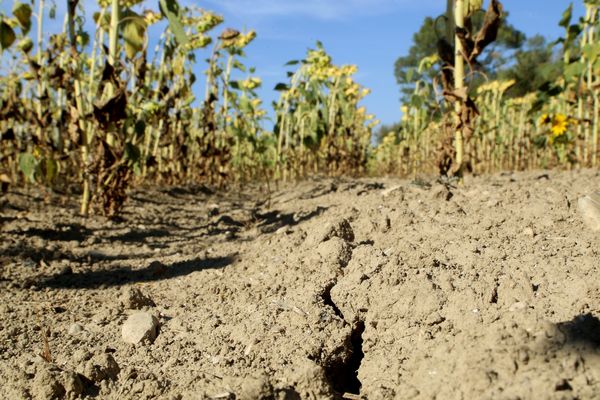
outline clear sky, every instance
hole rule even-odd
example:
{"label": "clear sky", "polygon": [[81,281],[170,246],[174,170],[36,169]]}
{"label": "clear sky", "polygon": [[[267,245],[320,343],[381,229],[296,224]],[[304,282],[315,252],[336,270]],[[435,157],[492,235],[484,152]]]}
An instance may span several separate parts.
{"label": "clear sky", "polygon": [[[259,92],[267,109],[279,94],[272,90],[276,83],[285,81],[288,68],[283,66],[288,60],[303,58],[308,47],[314,47],[316,40],[321,40],[336,64],[356,64],[359,69],[356,80],[373,91],[364,101],[369,111],[384,123],[393,123],[400,119],[399,89],[393,75],[394,62],[398,57],[407,53],[412,41],[412,36],[418,29],[426,16],[437,16],[445,11],[446,0],[179,0],[184,4],[192,4],[217,12],[225,17],[225,22],[216,32],[230,26],[239,30],[255,29],[259,36],[247,49],[246,65],[256,67],[256,74],[263,79],[264,85]],[[571,2],[564,0],[501,0],[506,10],[510,12],[510,22],[529,36],[540,33],[551,39],[557,38],[562,32],[558,24],[563,11]],[[47,31],[54,32],[61,29],[66,0],[57,0],[57,20],[47,22]],[[81,0],[89,14],[87,20],[91,28],[91,12],[98,10],[95,0]],[[13,4],[12,0],[0,0],[0,11],[9,14]],[[576,15],[581,15],[583,11],[583,0],[574,0]],[[146,0],[140,8],[150,7],[156,10],[158,1]],[[150,49],[156,39],[150,37]],[[486,8],[489,0],[484,1]],[[202,93],[199,87],[196,92]]]}
{"label": "clear sky", "polygon": [[[394,62],[398,57],[407,53],[412,41],[412,35],[418,30],[425,16],[437,16],[445,11],[446,1],[442,0],[207,0],[204,7],[224,14],[226,26],[257,29],[258,37],[247,51],[247,64],[257,66],[257,74],[263,78],[265,85],[260,93],[267,105],[276,95],[271,90],[277,82],[286,80],[284,64],[289,60],[301,58],[308,47],[313,47],[316,40],[321,40],[336,64],[358,64],[359,71],[356,77],[359,82],[373,91],[363,102],[370,112],[375,114],[383,123],[393,123],[400,119],[399,89],[393,74]],[[570,1],[563,0],[501,0],[506,10],[510,12],[510,22],[529,36],[540,33],[554,40],[563,32],[557,24]],[[582,0],[576,0],[575,5],[578,16],[583,12]],[[489,0],[485,0],[486,8]]]}

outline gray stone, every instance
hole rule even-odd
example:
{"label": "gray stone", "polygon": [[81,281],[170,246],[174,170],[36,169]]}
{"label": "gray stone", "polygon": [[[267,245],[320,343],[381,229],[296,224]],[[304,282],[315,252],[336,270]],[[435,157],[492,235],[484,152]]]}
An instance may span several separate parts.
{"label": "gray stone", "polygon": [[84,330],[83,326],[77,323],[72,323],[74,324],[71,324],[68,330],[69,335],[70,335],[74,336],[79,334],[84,331]]}
{"label": "gray stone", "polygon": [[600,231],[600,192],[597,192],[590,195],[582,197],[578,200],[578,206],[584,222],[592,231]]}
{"label": "gray stone", "polygon": [[144,312],[137,312],[137,313],[130,315],[122,327],[122,337],[125,342],[132,344],[138,344],[144,341],[149,341],[151,344],[156,338],[159,324],[156,317],[150,313]]}

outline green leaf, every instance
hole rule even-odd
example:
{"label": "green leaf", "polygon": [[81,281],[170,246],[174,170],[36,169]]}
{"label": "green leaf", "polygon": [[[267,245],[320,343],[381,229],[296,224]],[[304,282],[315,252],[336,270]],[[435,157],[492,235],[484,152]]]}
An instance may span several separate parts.
{"label": "green leaf", "polygon": [[570,3],[569,7],[563,12],[562,18],[559,23],[559,26],[566,28],[568,27],[571,21],[573,8],[573,3]]}
{"label": "green leaf", "polygon": [[9,24],[2,20],[0,23],[0,46],[2,50],[6,50],[8,48],[13,44],[16,39],[16,36],[14,31]]}
{"label": "green leaf", "polygon": [[239,103],[239,108],[242,113],[248,114],[252,112],[253,110],[252,104],[248,98],[244,96],[240,98]]}
{"label": "green leaf", "polygon": [[130,59],[133,59],[137,54],[143,50],[145,44],[146,30],[146,24],[143,18],[136,13],[130,10],[126,10],[122,15],[122,35],[124,39],[126,56]]}
{"label": "green leaf", "polygon": [[284,83],[278,83],[274,88],[275,91],[286,91],[290,89],[288,85]]}
{"label": "green leaf", "polygon": [[167,18],[169,22],[169,26],[175,37],[179,45],[186,44],[189,40],[186,34],[180,19],[179,11],[180,9],[178,2],[175,0],[159,0],[159,6],[162,14]]}
{"label": "green leaf", "polygon": [[412,95],[411,97],[410,104],[415,108],[419,109],[423,107],[424,102],[422,97],[417,95]]}
{"label": "green leaf", "polygon": [[240,89],[240,86],[238,81],[231,81],[230,80],[229,85],[232,89]]}
{"label": "green leaf", "polygon": [[190,94],[183,102],[181,105],[181,107],[189,107],[195,100],[195,96],[192,94]]}
{"label": "green leaf", "polygon": [[595,42],[597,43],[588,44],[583,48],[583,52],[588,60],[593,63],[594,63],[596,59],[600,56],[600,42]]}
{"label": "green leaf", "polygon": [[584,64],[580,62],[576,62],[566,66],[564,70],[564,73],[566,80],[571,80],[571,79],[579,77],[585,70],[585,64]]}
{"label": "green leaf", "polygon": [[35,182],[35,174],[37,166],[38,161],[36,159],[32,154],[28,153],[23,153],[19,155],[19,167],[21,171],[24,175],[28,181],[32,183]]}
{"label": "green leaf", "polygon": [[406,73],[406,82],[412,82],[416,71],[415,70],[414,68],[409,68]]}
{"label": "green leaf", "polygon": [[234,60],[233,65],[233,67],[243,72],[246,72],[246,66],[242,64],[239,60]]}
{"label": "green leaf", "polygon": [[283,65],[286,66],[290,66],[299,64],[301,62],[298,60],[292,60],[290,61],[289,61],[285,64]]}
{"label": "green leaf", "polygon": [[14,4],[12,12],[18,21],[24,34],[28,33],[31,27],[31,22],[32,10],[30,5],[23,3],[17,2]]}

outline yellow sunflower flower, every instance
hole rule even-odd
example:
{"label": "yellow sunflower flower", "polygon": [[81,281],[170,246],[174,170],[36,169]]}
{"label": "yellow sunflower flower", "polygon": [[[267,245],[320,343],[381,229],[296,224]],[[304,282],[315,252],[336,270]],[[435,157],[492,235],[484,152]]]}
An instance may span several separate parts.
{"label": "yellow sunflower flower", "polygon": [[551,131],[554,136],[559,136],[565,133],[567,130],[569,124],[569,120],[567,116],[563,114],[557,114],[553,116],[552,122]]}

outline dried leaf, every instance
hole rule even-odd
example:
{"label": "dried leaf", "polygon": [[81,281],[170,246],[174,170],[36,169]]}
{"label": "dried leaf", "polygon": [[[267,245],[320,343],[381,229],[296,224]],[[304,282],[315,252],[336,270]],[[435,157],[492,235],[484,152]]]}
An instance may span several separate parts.
{"label": "dried leaf", "polygon": [[240,32],[236,30],[231,28],[227,28],[221,33],[220,38],[220,39],[224,41],[228,41],[232,40],[236,38],[240,35]]}
{"label": "dried leaf", "polygon": [[127,102],[127,97],[125,91],[120,87],[116,92],[114,96],[102,104],[98,105],[94,105],[93,115],[103,128],[107,129],[111,123],[117,123],[123,121],[127,116],[126,112]]}
{"label": "dried leaf", "polygon": [[495,41],[500,27],[503,8],[502,4],[497,0],[491,0],[490,4],[484,18],[484,22],[482,27],[476,35],[474,39],[474,46],[472,52],[467,54],[469,60],[474,61],[477,56],[481,54],[486,46]]}

